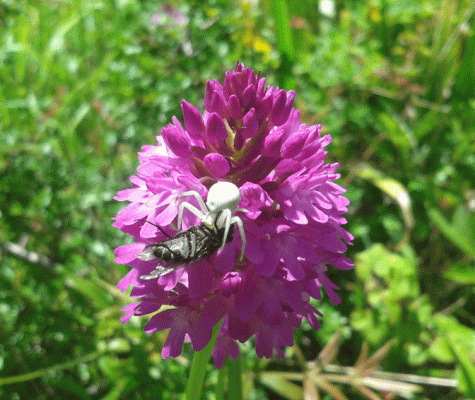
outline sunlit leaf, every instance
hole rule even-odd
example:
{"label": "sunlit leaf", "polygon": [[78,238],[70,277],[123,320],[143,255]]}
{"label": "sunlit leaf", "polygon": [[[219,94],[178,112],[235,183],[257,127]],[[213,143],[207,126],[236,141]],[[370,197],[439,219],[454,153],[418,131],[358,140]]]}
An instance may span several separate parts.
{"label": "sunlit leaf", "polygon": [[436,209],[433,208],[429,209],[428,213],[432,221],[442,233],[449,240],[467,254],[475,258],[475,214],[468,212],[463,205],[460,205],[455,212],[451,223]]}
{"label": "sunlit leaf", "polygon": [[446,339],[454,357],[457,362],[457,366],[456,375],[459,382],[459,390],[467,396],[474,398],[475,396],[475,367],[472,361],[466,352],[456,343],[447,337]]}
{"label": "sunlit leaf", "polygon": [[278,394],[286,399],[291,400],[301,400],[303,395],[301,387],[280,376],[277,374],[262,374],[259,379],[262,384],[271,389]]}
{"label": "sunlit leaf", "polygon": [[390,177],[386,177],[382,172],[377,170],[367,163],[360,163],[353,171],[357,176],[370,181],[398,203],[398,204],[401,209],[405,224],[409,229],[413,227],[414,223],[414,218],[412,214],[411,199],[407,190],[400,182]]}

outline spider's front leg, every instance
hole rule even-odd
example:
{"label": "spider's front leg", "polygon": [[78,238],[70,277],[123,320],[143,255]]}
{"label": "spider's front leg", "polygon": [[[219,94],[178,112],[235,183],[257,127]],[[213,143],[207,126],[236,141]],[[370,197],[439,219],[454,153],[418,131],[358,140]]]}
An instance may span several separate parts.
{"label": "spider's front leg", "polygon": [[242,221],[240,217],[236,216],[235,216],[231,218],[230,223],[230,224],[235,223],[237,226],[239,230],[242,243],[240,256],[239,261],[242,261],[244,256],[244,252],[246,244],[246,239]]}
{"label": "spider's front leg", "polygon": [[188,209],[192,213],[202,220],[208,212],[208,210],[204,202],[197,191],[188,191],[184,192],[177,196],[177,199],[184,196],[190,196],[190,195],[194,196],[198,203],[201,208],[202,212],[194,206],[188,202],[182,202],[179,207],[178,213],[177,226],[178,231],[180,231],[182,222],[183,212],[184,208]]}
{"label": "spider's front leg", "polygon": [[231,210],[227,209],[223,209],[216,222],[216,226],[220,228],[224,227],[225,229],[222,242],[221,249],[223,249],[226,243],[231,223]]}
{"label": "spider's front leg", "polygon": [[236,216],[232,217],[231,210],[225,209],[219,217],[218,222],[217,220],[217,225],[225,228],[221,249],[223,249],[226,243],[229,230],[232,223],[236,224],[239,230],[242,243],[240,256],[239,261],[242,261],[246,244],[245,234],[242,221],[240,217]]}

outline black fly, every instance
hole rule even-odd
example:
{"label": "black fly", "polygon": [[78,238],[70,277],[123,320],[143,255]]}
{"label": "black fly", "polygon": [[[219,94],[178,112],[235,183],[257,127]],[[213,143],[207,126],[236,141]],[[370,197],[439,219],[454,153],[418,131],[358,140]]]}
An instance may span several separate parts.
{"label": "black fly", "polygon": [[[219,249],[223,240],[225,228],[218,229],[216,226],[210,227],[203,223],[198,226],[191,226],[187,230],[178,232],[174,237],[170,237],[161,227],[155,225],[161,232],[170,239],[146,246],[136,257],[143,261],[158,260],[158,263],[154,270],[148,275],[143,275],[139,278],[146,280],[153,279],[162,276],[189,264],[211,255]],[[233,238],[233,226],[231,226],[225,243],[229,243]]]}

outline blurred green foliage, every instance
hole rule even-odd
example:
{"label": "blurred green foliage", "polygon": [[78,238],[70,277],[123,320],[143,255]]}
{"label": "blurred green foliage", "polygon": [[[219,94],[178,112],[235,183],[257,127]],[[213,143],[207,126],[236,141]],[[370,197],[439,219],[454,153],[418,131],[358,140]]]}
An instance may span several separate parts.
{"label": "blurred green foliage", "polygon": [[[318,307],[325,311],[322,329],[315,333],[306,324],[295,336],[304,356],[313,359],[337,329],[344,333],[346,350],[337,360],[342,365],[353,365],[365,340],[374,352],[393,337],[397,341],[382,365],[386,371],[459,379],[458,388],[425,387],[421,393],[405,395],[412,399],[458,399],[475,397],[475,295],[474,291],[475,225],[475,1],[440,0],[238,1],[170,1],[165,4],[147,0],[0,0],[0,397],[7,399],[117,399],[180,398],[186,384],[190,349],[176,360],[161,361],[159,353],[166,333],[148,336],[141,332],[145,319],[136,318],[122,327],[119,310],[131,300],[114,287],[128,269],[113,263],[113,249],[129,240],[109,224],[122,205],[112,199],[116,192],[127,187],[137,165],[136,153],[142,145],[155,143],[154,137],[173,115],[181,116],[179,101],[183,98],[201,108],[206,79],[220,79],[238,60],[267,77],[267,83],[296,90],[296,106],[307,124],[320,123],[333,138],[328,159],[340,163],[341,184],[347,188],[350,207],[348,229],[355,235],[355,244],[348,253],[356,262],[355,273],[331,271],[330,276],[341,288],[342,303],[335,309],[324,299]],[[256,378],[247,396],[258,399],[293,397]],[[273,368],[272,362],[256,360],[248,344],[243,346],[243,359],[246,370]],[[293,369],[290,360],[279,361],[279,368]],[[211,383],[217,374],[210,367]]]}

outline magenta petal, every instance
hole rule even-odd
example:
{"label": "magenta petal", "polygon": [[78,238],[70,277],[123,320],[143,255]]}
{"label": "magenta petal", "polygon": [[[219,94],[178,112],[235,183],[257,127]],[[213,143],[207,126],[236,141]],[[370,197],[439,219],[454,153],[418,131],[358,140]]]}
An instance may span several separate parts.
{"label": "magenta petal", "polygon": [[284,90],[279,90],[275,96],[274,97],[273,101],[271,119],[272,117],[272,122],[277,126],[282,125],[288,117],[284,119],[282,115],[286,104],[286,91]]}
{"label": "magenta petal", "polygon": [[212,327],[205,327],[200,324],[190,329],[189,334],[191,341],[192,347],[194,351],[199,351],[203,349],[208,343],[211,338],[212,334]]}
{"label": "magenta petal", "polygon": [[335,293],[334,289],[338,289],[339,287],[332,282],[325,274],[320,274],[319,276],[319,280],[325,292],[329,298],[332,304],[335,305],[339,304],[341,302],[341,298]]}
{"label": "magenta petal", "polygon": [[270,277],[274,274],[281,257],[281,245],[276,240],[271,243],[265,243],[266,251],[263,263],[257,266],[257,270],[259,274],[266,277]]}
{"label": "magenta petal", "polygon": [[309,132],[301,131],[291,136],[282,144],[281,152],[282,156],[286,158],[293,158],[297,156],[302,150]]}
{"label": "magenta petal", "polygon": [[319,237],[317,243],[324,249],[330,252],[335,253],[344,253],[346,250],[346,246],[341,240],[337,234],[333,233],[322,233]]}
{"label": "magenta petal", "polygon": [[213,267],[206,261],[197,262],[188,268],[189,291],[189,295],[192,299],[201,297],[205,294],[210,290],[213,283],[214,273]]}
{"label": "magenta petal", "polygon": [[144,248],[144,244],[135,242],[127,245],[120,246],[114,250],[116,257],[114,260],[117,264],[127,265],[136,259],[136,255]]}
{"label": "magenta petal", "polygon": [[232,272],[224,275],[219,284],[219,290],[222,295],[228,298],[237,293],[239,290],[242,280],[241,276],[237,272]]}
{"label": "magenta petal", "polygon": [[254,108],[250,108],[252,109],[244,116],[241,129],[239,131],[240,135],[245,139],[252,137],[257,134],[258,130],[258,123],[256,117],[256,113]]}
{"label": "magenta petal", "polygon": [[271,206],[274,203],[268,193],[263,190],[261,186],[255,184],[250,182],[247,182],[239,188],[241,196],[241,201],[238,206],[247,210],[246,216],[252,219],[257,218],[261,213],[260,209]]}
{"label": "magenta petal", "polygon": [[241,133],[241,130],[238,130],[235,136],[233,146],[235,150],[241,150],[244,145],[244,138]]}
{"label": "magenta petal", "polygon": [[224,364],[228,356],[229,357],[235,360],[239,357],[239,348],[236,342],[230,337],[228,333],[225,334],[218,335],[212,354],[213,360],[214,360],[215,368],[220,369]]}
{"label": "magenta petal", "polygon": [[226,127],[221,117],[217,113],[213,112],[208,117],[206,124],[206,136],[211,143],[218,144],[222,142],[226,139],[227,135]]}
{"label": "magenta petal", "polygon": [[205,110],[209,112],[210,112],[214,111],[211,109],[212,105],[213,96],[215,92],[219,92],[222,88],[221,84],[216,80],[212,81],[207,81],[206,84],[205,92],[204,105]]}
{"label": "magenta petal", "polygon": [[296,280],[302,280],[305,275],[304,271],[297,258],[296,248],[292,248],[292,246],[288,244],[287,248],[283,249],[282,253],[282,257],[284,262],[292,277]]}
{"label": "magenta petal", "polygon": [[120,317],[122,324],[124,324],[133,316],[136,309],[140,304],[139,302],[137,303],[133,303],[129,304],[120,310],[126,313],[124,315]]}
{"label": "magenta petal", "polygon": [[211,112],[216,113],[222,118],[227,118],[228,116],[227,104],[226,100],[221,92],[219,92],[215,91],[212,97],[212,99],[210,109]]}
{"label": "magenta petal", "polygon": [[292,326],[286,321],[284,321],[280,326],[264,327],[256,334],[256,353],[260,358],[264,357],[271,358],[273,354],[273,350],[276,350],[278,356],[282,357],[283,353],[280,346],[292,346],[293,342]]}
{"label": "magenta petal", "polygon": [[293,207],[291,207],[284,212],[285,218],[289,219],[288,220],[300,225],[305,225],[309,222],[303,211]]}
{"label": "magenta petal", "polygon": [[172,357],[176,357],[181,354],[185,337],[185,331],[181,330],[180,331],[176,330],[171,330],[168,335],[164,345],[162,349],[161,355],[164,360],[170,356]]}
{"label": "magenta petal", "polygon": [[287,94],[286,102],[285,107],[283,107],[279,115],[279,118],[276,116],[274,120],[275,125],[281,125],[286,123],[289,118],[290,114],[292,110],[293,103],[295,96],[295,92],[290,90]]}
{"label": "magenta petal", "polygon": [[128,289],[130,285],[132,285],[137,282],[140,274],[135,268],[129,271],[117,284],[117,289],[118,289],[123,293]]}
{"label": "magenta petal", "polygon": [[147,333],[149,333],[166,329],[171,328],[174,322],[175,318],[176,310],[168,309],[170,310],[165,310],[159,313],[154,315],[145,326],[144,331]]}
{"label": "magenta petal", "polygon": [[242,118],[242,110],[241,105],[237,96],[233,94],[228,99],[229,111],[230,115],[233,119],[238,120]]}
{"label": "magenta petal", "polygon": [[312,328],[317,331],[320,327],[320,322],[313,313],[308,313],[306,316],[307,320]]}
{"label": "magenta petal", "polygon": [[[319,207],[306,205],[305,208],[308,216],[314,220],[315,221],[321,223],[326,223],[328,220],[328,214],[318,208]],[[290,216],[290,211],[289,214]]]}
{"label": "magenta petal", "polygon": [[348,270],[353,268],[354,266],[354,264],[347,258],[337,258],[337,259],[332,261],[331,263],[335,268],[343,270]]}
{"label": "magenta petal", "polygon": [[248,274],[245,278],[238,293],[235,296],[235,300],[236,314],[243,323],[248,322],[252,317],[262,302],[263,298],[263,295],[256,284],[257,283],[255,277]]}
{"label": "magenta petal", "polygon": [[233,241],[227,244],[223,250],[219,249],[216,253],[215,261],[214,262],[215,270],[221,273],[228,273],[234,268],[236,259],[236,247],[235,243],[239,240],[239,253],[241,249],[240,245],[241,241],[235,237]]}
{"label": "magenta petal", "polygon": [[183,115],[185,128],[188,133],[190,137],[196,140],[201,139],[205,131],[205,127],[203,119],[200,113],[193,105],[189,103],[182,99],[181,107]]}
{"label": "magenta petal", "polygon": [[161,134],[167,146],[173,153],[179,157],[188,157],[191,153],[191,143],[189,138],[184,131],[181,130],[172,124],[170,124],[161,129]]}
{"label": "magenta petal", "polygon": [[258,119],[262,119],[262,116],[267,116],[271,113],[272,107],[273,98],[273,94],[271,90],[270,90],[268,91],[267,91],[264,97],[259,99],[258,102],[256,109],[257,113],[259,117]]}
{"label": "magenta petal", "polygon": [[266,137],[264,141],[264,145],[262,151],[264,155],[276,157],[280,155],[281,148],[281,144],[283,139],[283,134],[284,132],[282,128],[274,128]]}
{"label": "magenta petal", "polygon": [[252,84],[248,85],[244,91],[242,96],[243,106],[245,109],[249,109],[249,105],[255,102],[256,100],[256,90],[255,85]]}
{"label": "magenta petal", "polygon": [[223,317],[229,310],[229,304],[225,299],[220,296],[216,296],[208,300],[205,304],[200,317],[199,324],[199,329],[212,329]]}
{"label": "magenta petal", "polygon": [[218,153],[209,153],[204,157],[203,161],[206,168],[214,178],[219,178],[225,175],[229,172],[229,164],[225,157]]}

